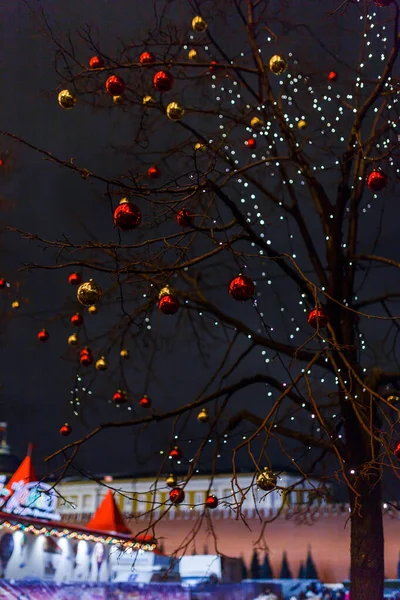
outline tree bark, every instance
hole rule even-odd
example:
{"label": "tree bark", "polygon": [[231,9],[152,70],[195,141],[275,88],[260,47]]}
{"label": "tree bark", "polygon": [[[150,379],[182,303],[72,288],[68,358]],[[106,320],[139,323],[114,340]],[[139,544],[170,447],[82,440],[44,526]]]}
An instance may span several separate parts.
{"label": "tree bark", "polygon": [[377,476],[372,478],[360,478],[355,487],[359,495],[357,499],[350,489],[351,523],[351,569],[350,600],[384,600],[384,543],[381,486],[381,479]]}

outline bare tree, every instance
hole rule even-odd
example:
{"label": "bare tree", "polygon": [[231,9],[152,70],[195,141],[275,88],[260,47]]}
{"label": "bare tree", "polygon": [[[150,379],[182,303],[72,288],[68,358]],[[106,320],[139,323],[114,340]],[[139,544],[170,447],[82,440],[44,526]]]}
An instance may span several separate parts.
{"label": "bare tree", "polygon": [[[262,2],[258,0],[213,2],[194,0],[185,4],[161,0],[154,3],[154,23],[140,42],[123,41],[111,57],[88,26],[65,40],[53,32],[43,15],[43,27],[56,46],[55,67],[60,78],[59,103],[64,109],[89,104],[107,119],[116,112],[135,135],[114,147],[123,164],[130,163],[123,175],[100,173],[9,133],[4,133],[86,180],[100,184],[114,219],[118,240],[110,242],[94,238],[82,244],[70,230],[61,241],[24,231],[24,235],[54,250],[55,262],[24,265],[28,268],[89,270],[103,288],[101,303],[111,311],[115,324],[90,344],[108,356],[130,344],[133,352],[147,356],[147,384],[156,376],[156,358],[165,351],[164,339],[169,338],[168,351],[173,351],[175,336],[190,333],[207,364],[209,380],[196,385],[178,408],[162,412],[156,404],[145,416],[106,422],[47,458],[70,453],[62,472],[75,460],[78,450],[101,431],[113,428],[150,429],[154,423],[170,422],[174,432],[189,415],[207,409],[201,418],[208,425],[188,469],[182,491],[211,439],[216,443],[211,467],[214,474],[222,438],[246,422],[252,431],[233,448],[233,496],[226,500],[239,514],[245,495],[252,491],[240,489],[235,468],[246,452],[254,464],[254,483],[266,489],[279,487],[270,469],[269,448],[275,444],[298,468],[300,482],[327,456],[329,469],[317,494],[324,495],[329,480],[339,480],[347,486],[351,508],[351,600],[382,599],[384,577],[382,503],[382,477],[385,469],[397,477],[397,388],[400,377],[397,354],[398,325],[395,304],[400,295],[393,281],[400,263],[385,254],[385,226],[396,214],[389,200],[398,198],[398,78],[395,67],[400,46],[398,0],[327,2]],[[122,390],[114,401],[122,404],[130,395],[126,362],[119,360],[117,374]],[[100,291],[89,284],[89,294],[79,293],[82,303],[100,301]],[[249,411],[245,394],[260,394],[259,410]],[[313,22],[304,22],[303,8],[315,10]],[[174,336],[164,330],[164,320],[174,319]],[[347,40],[344,52],[336,50],[338,35]],[[150,516],[150,528],[170,509],[168,505],[160,516]],[[165,454],[160,465],[160,474],[166,470]],[[302,461],[310,448],[312,460]]]}

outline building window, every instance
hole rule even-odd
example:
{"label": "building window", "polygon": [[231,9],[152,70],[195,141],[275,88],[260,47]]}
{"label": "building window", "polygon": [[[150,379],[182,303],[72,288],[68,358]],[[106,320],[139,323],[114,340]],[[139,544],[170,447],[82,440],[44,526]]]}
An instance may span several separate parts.
{"label": "building window", "polygon": [[92,512],[93,510],[93,498],[91,494],[84,494],[83,497],[83,501],[82,508],[83,512]]}
{"label": "building window", "polygon": [[205,499],[205,492],[203,491],[199,492],[195,492],[194,499],[194,503],[196,507],[201,508],[204,503]]}
{"label": "building window", "polygon": [[68,511],[75,510],[77,507],[78,509],[78,497],[77,495],[74,495],[67,497],[67,502],[65,506],[65,509],[70,510]]}

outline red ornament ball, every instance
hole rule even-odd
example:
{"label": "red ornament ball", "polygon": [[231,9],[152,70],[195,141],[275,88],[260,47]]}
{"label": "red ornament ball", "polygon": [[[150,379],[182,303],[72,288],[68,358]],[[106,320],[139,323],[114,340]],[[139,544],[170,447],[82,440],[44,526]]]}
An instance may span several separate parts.
{"label": "red ornament ball", "polygon": [[123,404],[127,402],[128,401],[128,397],[125,391],[120,389],[114,394],[112,399],[115,404]]}
{"label": "red ornament ball", "polygon": [[6,282],[5,278],[1,277],[0,280],[0,289],[4,289],[6,286]]}
{"label": "red ornament ball", "polygon": [[139,60],[141,64],[153,64],[156,60],[155,56],[152,53],[145,51],[140,56]]}
{"label": "red ornament ball", "polygon": [[81,314],[77,313],[75,313],[75,314],[71,316],[70,321],[73,326],[80,326],[83,322],[83,318]]}
{"label": "red ornament ball", "polygon": [[79,285],[81,282],[81,275],[75,271],[68,276],[68,282],[72,285]]}
{"label": "red ornament ball", "polygon": [[165,71],[158,71],[153,78],[153,83],[154,87],[157,91],[164,92],[171,90],[173,83],[173,78],[171,74]]}
{"label": "red ornament ball", "polygon": [[329,320],[328,316],[322,308],[315,308],[310,311],[307,318],[308,324],[315,329],[320,328],[324,328],[328,324]]}
{"label": "red ornament ball", "polygon": [[46,329],[42,329],[37,335],[38,340],[42,342],[46,342],[49,338],[49,334]]}
{"label": "red ornament ball", "polygon": [[159,311],[166,315],[171,315],[175,314],[178,310],[180,305],[179,301],[177,297],[173,295],[165,295],[159,300],[158,307]]}
{"label": "red ornament ball", "polygon": [[255,290],[255,286],[253,281],[249,277],[241,275],[239,275],[230,282],[228,290],[232,298],[237,301],[247,301],[253,297]]}
{"label": "red ornament ball", "polygon": [[148,168],[147,174],[150,179],[158,179],[161,175],[161,173],[158,167],[154,165]]}
{"label": "red ornament ball", "polygon": [[338,77],[338,74],[334,71],[330,71],[328,75],[328,80],[331,81],[336,81]]}
{"label": "red ornament ball", "polygon": [[80,364],[83,366],[89,366],[92,364],[93,360],[93,359],[92,355],[90,351],[91,350],[85,349],[81,351],[80,356]]}
{"label": "red ornament ball", "polygon": [[214,73],[218,70],[219,66],[217,62],[218,61],[213,60],[210,64],[208,69],[210,73]]}
{"label": "red ornament ball", "polygon": [[368,175],[367,180],[367,184],[368,188],[372,191],[380,191],[385,188],[388,182],[388,178],[382,171],[374,170]]}
{"label": "red ornament ball", "polygon": [[102,58],[101,57],[96,55],[91,58],[89,62],[89,67],[92,69],[102,68],[104,66],[104,62]]}
{"label": "red ornament ball", "polygon": [[176,487],[169,492],[169,496],[170,500],[173,504],[179,504],[183,502],[185,498],[185,494],[183,489]]}
{"label": "red ornament ball", "polygon": [[192,227],[193,225],[194,220],[194,216],[190,211],[186,209],[182,209],[177,213],[176,218],[177,223],[182,227]]}
{"label": "red ornament ball", "polygon": [[375,0],[375,3],[380,7],[386,7],[391,5],[392,3],[393,5],[394,0]]}
{"label": "red ornament ball", "polygon": [[151,406],[151,399],[146,395],[145,395],[140,399],[139,403],[141,407],[146,408],[150,408]]}
{"label": "red ornament ball", "polygon": [[108,93],[112,96],[119,96],[123,94],[125,90],[126,86],[125,82],[120,76],[116,75],[111,75],[106,81],[105,86]]}
{"label": "red ornament ball", "polygon": [[256,145],[256,140],[253,138],[249,138],[245,143],[249,149],[255,149],[257,144]]}
{"label": "red ornament ball", "polygon": [[69,424],[67,423],[65,423],[60,429],[59,431],[62,436],[68,436],[71,434],[72,430]]}
{"label": "red ornament ball", "polygon": [[170,452],[169,456],[174,460],[180,460],[182,457],[182,453],[181,449],[177,446],[174,446]]}
{"label": "red ornament ball", "polygon": [[132,203],[124,199],[114,211],[114,223],[119,229],[124,230],[132,230],[136,228],[140,224],[141,220],[141,213],[138,207]]}
{"label": "red ornament ball", "polygon": [[396,457],[396,458],[400,459],[400,442],[398,442],[395,447],[394,449],[394,453]]}
{"label": "red ornament ball", "polygon": [[214,495],[209,495],[206,500],[205,504],[207,508],[213,509],[217,508],[218,504],[218,498]]}

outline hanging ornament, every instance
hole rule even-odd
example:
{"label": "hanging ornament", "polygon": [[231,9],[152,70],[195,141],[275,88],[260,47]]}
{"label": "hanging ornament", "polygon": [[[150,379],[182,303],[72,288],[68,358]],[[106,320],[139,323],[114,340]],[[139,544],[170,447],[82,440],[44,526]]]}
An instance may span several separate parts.
{"label": "hanging ornament", "polygon": [[195,151],[200,151],[204,152],[207,148],[207,146],[206,144],[201,142],[197,142],[194,147]]}
{"label": "hanging ornament", "polygon": [[184,108],[177,102],[172,102],[167,105],[166,112],[168,118],[173,121],[177,121],[179,120],[184,116],[185,112]]}
{"label": "hanging ornament", "polygon": [[207,497],[205,502],[205,506],[210,509],[214,509],[217,508],[219,502],[217,497],[216,496],[211,494]]}
{"label": "hanging ornament", "polygon": [[122,105],[124,102],[124,96],[120,95],[116,95],[111,99],[113,99],[113,103],[116,105]]}
{"label": "hanging ornament", "polygon": [[391,395],[386,398],[388,402],[395,403],[397,403],[399,400],[400,399],[399,396],[393,395]]}
{"label": "hanging ornament", "polygon": [[151,406],[151,399],[146,395],[145,395],[140,399],[139,403],[142,408],[150,408]]}
{"label": "hanging ornament", "polygon": [[90,366],[93,362],[93,358],[91,353],[89,349],[85,347],[80,353],[80,364],[83,366]]}
{"label": "hanging ornament", "polygon": [[269,467],[265,467],[262,472],[257,475],[256,481],[257,485],[261,490],[265,491],[269,491],[275,488],[277,484],[277,477]]}
{"label": "hanging ornament", "polygon": [[328,80],[331,81],[336,81],[338,77],[338,74],[334,71],[330,71],[328,75]]}
{"label": "hanging ornament", "polygon": [[91,314],[97,314],[98,310],[97,306],[96,305],[92,305],[88,307],[88,312]]}
{"label": "hanging ornament", "polygon": [[198,58],[198,54],[197,50],[193,49],[191,49],[188,54],[188,58],[191,60],[197,60]]}
{"label": "hanging ornament", "polygon": [[213,60],[210,64],[208,68],[209,72],[212,74],[216,72],[220,67],[220,66],[217,61]]}
{"label": "hanging ornament", "polygon": [[180,448],[178,446],[174,446],[171,450],[169,456],[174,460],[178,461],[182,459],[182,452]]}
{"label": "hanging ornament", "polygon": [[106,80],[105,87],[107,92],[112,96],[119,96],[123,94],[125,90],[126,86],[125,82],[120,76],[116,75],[112,75]]}
{"label": "hanging ornament", "polygon": [[115,404],[118,405],[126,403],[128,400],[128,396],[126,392],[124,390],[120,389],[114,394],[112,399]]}
{"label": "hanging ornament", "polygon": [[283,56],[279,55],[276,55],[272,56],[269,62],[269,67],[272,73],[276,75],[280,75],[284,73],[286,70],[288,66],[288,64],[286,60]]}
{"label": "hanging ornament", "polygon": [[114,224],[120,229],[126,231],[132,230],[139,226],[141,221],[141,213],[138,207],[129,201],[127,198],[122,198],[119,205],[114,211]]}
{"label": "hanging ornament", "polygon": [[239,274],[237,277],[233,278],[229,285],[228,291],[232,298],[238,301],[247,301],[253,297],[255,290],[255,286],[253,281],[249,277]]}
{"label": "hanging ornament", "polygon": [[256,140],[253,138],[249,138],[249,139],[245,141],[245,145],[250,149],[255,149],[257,144],[256,145]]}
{"label": "hanging ornament", "polygon": [[128,359],[129,357],[129,351],[126,349],[121,349],[120,353],[120,357],[124,359]]}
{"label": "hanging ornament", "polygon": [[166,485],[171,488],[174,488],[177,484],[177,478],[175,474],[170,474],[166,479]]}
{"label": "hanging ornament", "polygon": [[368,175],[367,180],[367,184],[368,188],[372,191],[380,191],[385,188],[388,182],[388,178],[382,171],[378,170],[374,170]]}
{"label": "hanging ornament", "polygon": [[14,309],[15,310],[20,308],[20,304],[18,300],[14,300],[16,301],[13,301],[11,305],[12,309]]}
{"label": "hanging ornament", "polygon": [[46,342],[49,338],[49,334],[46,329],[42,329],[37,335],[38,340],[42,342]]}
{"label": "hanging ornament", "polygon": [[5,278],[1,277],[0,278],[0,289],[4,289],[6,286],[6,282]]}
{"label": "hanging ornament", "polygon": [[155,100],[151,95],[145,95],[142,100],[143,105],[148,106],[146,105],[155,104],[156,101]]}
{"label": "hanging ornament", "polygon": [[108,366],[108,362],[106,360],[104,356],[102,356],[96,361],[95,366],[96,370],[100,371],[104,371],[107,370]]}
{"label": "hanging ornament", "polygon": [[76,333],[72,333],[68,338],[68,344],[72,346],[76,346],[78,343],[79,342],[78,337]]}
{"label": "hanging ornament", "polygon": [[176,218],[176,220],[178,224],[182,227],[192,227],[194,222],[194,215],[187,209],[182,209],[177,213]]}
{"label": "hanging ornament", "polygon": [[89,67],[92,69],[96,69],[101,68],[104,66],[104,62],[102,58],[101,57],[96,55],[91,58],[89,62]]}
{"label": "hanging ornament", "polygon": [[157,61],[156,60],[155,56],[151,53],[146,51],[140,55],[139,60],[140,64],[152,64]]}
{"label": "hanging ornament", "polygon": [[77,313],[75,313],[75,314],[71,316],[70,321],[72,325],[76,326],[80,326],[83,322],[83,318],[81,314]]}
{"label": "hanging ornament", "polygon": [[180,304],[178,299],[172,292],[170,288],[167,286],[160,291],[159,296],[159,300],[158,307],[159,311],[166,315],[171,315],[176,314],[179,308]]}
{"label": "hanging ornament", "polygon": [[203,17],[199,15],[193,18],[191,23],[192,27],[192,28],[195,32],[200,33],[204,32],[207,28],[207,24]]}
{"label": "hanging ornament", "polygon": [[375,0],[375,3],[380,7],[387,7],[393,4],[394,0]]}
{"label": "hanging ornament", "polygon": [[256,116],[255,116],[251,119],[250,124],[253,129],[259,129],[264,126],[264,121],[260,118]]}
{"label": "hanging ornament", "polygon": [[67,423],[65,423],[60,429],[59,431],[62,436],[68,436],[71,434],[72,430],[69,424]]}
{"label": "hanging ornament", "polygon": [[400,459],[400,442],[398,443],[397,443],[394,449],[394,453],[397,459]]}
{"label": "hanging ornament", "polygon": [[197,418],[197,420],[201,423],[205,423],[209,421],[209,416],[206,408],[204,408],[198,413]]}
{"label": "hanging ornament", "polygon": [[165,71],[160,70],[156,73],[153,78],[153,84],[155,89],[160,92],[166,92],[172,89],[173,82],[173,78],[171,74]]}
{"label": "hanging ornament", "polygon": [[156,165],[153,165],[148,168],[147,174],[150,179],[158,179],[161,175],[161,173],[159,169]]}
{"label": "hanging ornament", "polygon": [[60,106],[64,109],[72,109],[75,105],[77,100],[74,94],[68,90],[66,89],[61,91],[58,95],[58,102]]}
{"label": "hanging ornament", "polygon": [[315,308],[310,311],[307,318],[308,324],[315,329],[320,328],[325,328],[329,321],[329,318],[325,311],[321,308]]}
{"label": "hanging ornament", "polygon": [[68,280],[69,284],[74,285],[79,285],[81,282],[81,275],[75,271],[68,276]]}
{"label": "hanging ornament", "polygon": [[174,505],[179,504],[183,502],[185,498],[185,493],[183,492],[185,491],[180,488],[176,487],[169,492],[169,496],[170,500]]}
{"label": "hanging ornament", "polygon": [[91,279],[89,281],[84,283],[80,285],[77,291],[77,298],[79,302],[83,305],[88,306],[92,306],[101,299],[102,294],[102,290],[100,286]]}
{"label": "hanging ornament", "polygon": [[300,119],[297,124],[297,127],[301,130],[302,130],[306,129],[307,125],[307,122],[305,120],[301,119]]}

